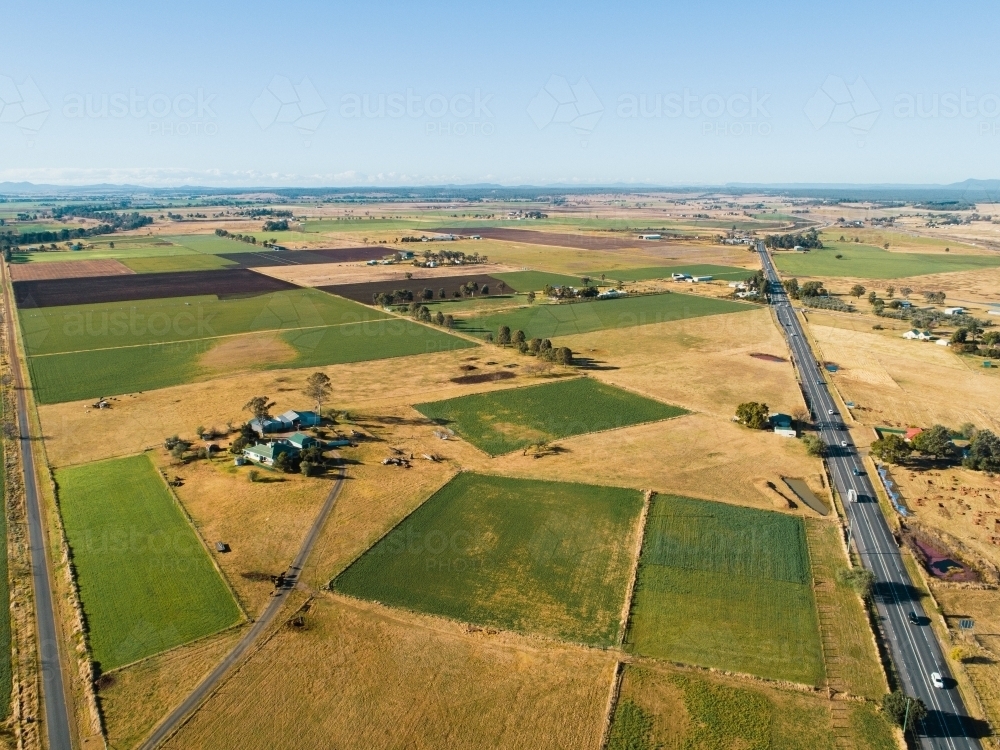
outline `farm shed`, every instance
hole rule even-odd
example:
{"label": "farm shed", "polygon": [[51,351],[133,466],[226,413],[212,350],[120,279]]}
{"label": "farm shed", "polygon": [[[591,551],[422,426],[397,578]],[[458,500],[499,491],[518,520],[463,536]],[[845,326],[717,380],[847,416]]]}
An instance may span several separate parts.
{"label": "farm shed", "polygon": [[250,423],[251,429],[259,435],[287,431],[294,427],[293,423],[285,420],[283,417],[261,420],[254,418]]}
{"label": "farm shed", "polygon": [[786,414],[778,413],[770,416],[770,420],[775,434],[787,437],[797,437],[797,432],[794,426],[793,420],[791,416]]}
{"label": "farm shed", "polygon": [[312,411],[305,411],[289,410],[278,417],[291,425],[299,427],[307,427],[316,426],[321,423],[321,419],[320,415]]}
{"label": "farm shed", "polygon": [[317,444],[318,441],[313,437],[300,432],[295,432],[295,433],[287,437],[285,441],[297,449],[304,449],[309,448]]}
{"label": "farm shed", "polygon": [[951,316],[963,315],[965,313],[965,309],[962,307],[950,307],[943,310],[944,315]]}

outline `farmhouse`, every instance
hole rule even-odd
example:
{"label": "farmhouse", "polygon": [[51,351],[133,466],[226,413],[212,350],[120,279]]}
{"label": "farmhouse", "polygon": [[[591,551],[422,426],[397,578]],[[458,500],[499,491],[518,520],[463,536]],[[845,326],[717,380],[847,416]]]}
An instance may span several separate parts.
{"label": "farmhouse", "polygon": [[264,444],[258,444],[248,447],[243,450],[243,455],[251,461],[265,465],[272,466],[277,458],[282,454],[297,455],[300,449],[292,445],[289,441],[280,440]]}
{"label": "farmhouse", "polygon": [[903,334],[902,337],[906,339],[926,341],[933,339],[933,335],[928,330],[921,331],[917,329],[911,329]]}
{"label": "farmhouse", "polygon": [[661,234],[657,233],[652,233],[650,234],[640,234],[639,237],[640,240],[661,240]]}
{"label": "farmhouse", "polygon": [[773,431],[775,434],[787,437],[797,437],[797,431],[795,430],[793,421],[791,416],[786,414],[778,413],[770,416],[770,421],[773,427]]}
{"label": "farmhouse", "polygon": [[918,427],[912,427],[908,428],[904,434],[904,441],[909,442],[915,437],[923,432],[923,429]]}

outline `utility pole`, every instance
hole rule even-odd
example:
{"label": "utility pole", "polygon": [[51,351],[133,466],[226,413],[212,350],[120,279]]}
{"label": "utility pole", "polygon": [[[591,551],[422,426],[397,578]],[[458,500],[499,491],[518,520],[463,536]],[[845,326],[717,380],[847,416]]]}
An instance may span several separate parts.
{"label": "utility pole", "polygon": [[908,721],[908,716],[910,704],[910,699],[907,695],[906,700],[906,709],[904,713],[904,721],[903,726],[904,738],[907,729]]}

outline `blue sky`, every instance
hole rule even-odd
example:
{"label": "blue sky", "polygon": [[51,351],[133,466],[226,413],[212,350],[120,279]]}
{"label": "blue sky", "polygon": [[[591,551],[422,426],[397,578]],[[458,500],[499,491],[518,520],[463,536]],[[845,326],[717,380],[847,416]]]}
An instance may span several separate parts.
{"label": "blue sky", "polygon": [[1000,7],[994,2],[770,3],[766,9],[747,2],[598,4],[584,3],[195,3],[15,2],[5,5],[0,70],[0,180],[63,183],[125,182],[150,185],[385,185],[495,182],[505,184],[717,184],[726,182],[933,183],[1000,177],[1000,81],[994,49],[1000,25]]}

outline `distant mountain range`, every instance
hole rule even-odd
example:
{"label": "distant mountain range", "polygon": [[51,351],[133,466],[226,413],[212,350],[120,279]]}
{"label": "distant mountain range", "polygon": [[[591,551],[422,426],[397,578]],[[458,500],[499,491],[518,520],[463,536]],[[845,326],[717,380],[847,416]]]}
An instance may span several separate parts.
{"label": "distant mountain range", "polygon": [[267,194],[288,198],[299,196],[384,196],[388,198],[423,197],[443,199],[453,198],[536,198],[571,194],[669,192],[721,193],[760,193],[843,201],[854,200],[900,201],[954,206],[981,202],[1000,202],[1000,179],[968,179],[950,184],[905,184],[895,183],[873,184],[849,183],[728,183],[721,185],[664,185],[625,183],[586,186],[565,184],[508,186],[496,184],[483,184],[395,187],[260,187],[227,188],[196,186],[156,188],[127,184],[101,184],[69,186],[23,182],[0,182],[0,197],[26,197],[79,198],[105,196],[192,196],[196,195],[239,196]]}

